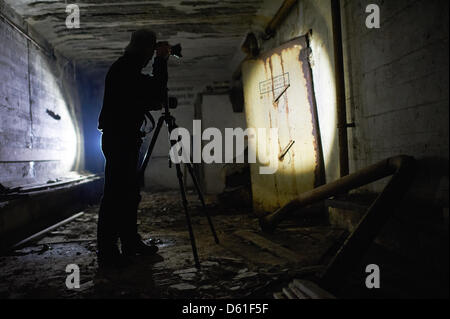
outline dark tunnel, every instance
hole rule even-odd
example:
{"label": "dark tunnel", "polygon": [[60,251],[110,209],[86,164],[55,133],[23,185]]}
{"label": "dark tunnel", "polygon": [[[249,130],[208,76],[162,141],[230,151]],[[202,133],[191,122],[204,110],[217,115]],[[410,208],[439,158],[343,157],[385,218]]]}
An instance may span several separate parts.
{"label": "dark tunnel", "polygon": [[[0,299],[93,299],[236,300],[226,311],[274,318],[279,300],[312,299],[449,299],[448,183],[449,133],[448,56],[448,0],[268,0],[214,1],[138,0],[130,1],[90,0],[68,1],[0,0]],[[192,302],[172,308],[178,314],[219,316],[219,309]],[[256,307],[246,300],[262,300]]]}

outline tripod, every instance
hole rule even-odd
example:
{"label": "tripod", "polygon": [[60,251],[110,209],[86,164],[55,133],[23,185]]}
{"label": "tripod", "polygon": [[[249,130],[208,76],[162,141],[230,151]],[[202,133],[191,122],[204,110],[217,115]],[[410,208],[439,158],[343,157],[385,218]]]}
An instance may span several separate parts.
{"label": "tripod", "polygon": [[[172,131],[178,127],[176,124],[175,119],[170,113],[169,108],[168,97],[166,100],[163,113],[158,120],[155,131],[153,135],[148,149],[144,157],[144,159],[139,171],[139,173],[142,181],[143,179],[144,173],[149,161],[162,126],[164,122],[168,130],[168,137]],[[196,268],[200,268],[200,266],[195,239],[192,227],[190,215],[188,209],[188,204],[186,196],[185,187],[183,180],[183,175],[181,171],[181,164],[175,164],[178,181],[183,205],[186,217],[187,224]],[[204,198],[193,170],[192,166],[189,162],[185,164],[193,181],[196,190],[209,224],[213,237],[217,245],[219,241],[217,236],[210,216],[206,208]],[[169,137],[169,143],[172,147],[177,141],[171,141]]]}

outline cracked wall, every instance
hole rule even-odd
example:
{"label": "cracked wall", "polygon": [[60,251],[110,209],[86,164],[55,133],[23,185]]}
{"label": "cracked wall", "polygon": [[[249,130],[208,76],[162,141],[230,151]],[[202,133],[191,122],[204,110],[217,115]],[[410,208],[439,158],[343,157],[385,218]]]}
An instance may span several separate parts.
{"label": "cracked wall", "polygon": [[5,44],[0,47],[0,182],[6,187],[18,186],[30,183],[43,182],[65,175],[69,171],[76,169],[82,165],[83,146],[81,142],[81,126],[79,104],[75,80],[75,69],[71,62],[58,54],[50,56],[38,48],[10,25],[2,19],[0,23],[0,43]]}

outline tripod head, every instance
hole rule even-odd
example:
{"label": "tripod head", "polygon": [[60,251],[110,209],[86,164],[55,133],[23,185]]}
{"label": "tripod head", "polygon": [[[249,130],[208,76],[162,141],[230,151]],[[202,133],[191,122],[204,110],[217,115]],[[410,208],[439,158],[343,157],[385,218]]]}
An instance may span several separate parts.
{"label": "tripod head", "polygon": [[176,109],[178,105],[178,101],[176,97],[167,97],[165,102],[163,106],[163,110],[164,109],[162,117],[166,119],[166,121],[172,120],[175,121],[175,118],[171,115],[170,110],[171,109]]}
{"label": "tripod head", "polygon": [[168,100],[167,105],[169,109],[176,109],[178,105],[178,99],[175,97],[169,97]]}

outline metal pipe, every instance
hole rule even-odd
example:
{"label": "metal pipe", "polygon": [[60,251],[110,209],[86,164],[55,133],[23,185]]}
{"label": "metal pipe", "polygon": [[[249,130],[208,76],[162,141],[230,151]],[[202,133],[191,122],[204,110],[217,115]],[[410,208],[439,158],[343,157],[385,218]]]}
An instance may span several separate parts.
{"label": "metal pipe", "polygon": [[4,14],[0,13],[0,18],[1,18],[14,29],[18,32],[28,40],[45,53],[46,55],[50,56],[54,55],[36,41],[32,38],[24,31],[6,16]]}
{"label": "metal pipe", "polygon": [[345,88],[343,53],[342,40],[341,18],[340,5],[340,0],[331,0],[331,10],[333,33],[334,60],[335,64],[335,69],[334,76],[335,74],[336,95],[338,130],[339,155],[340,173],[341,178],[349,174],[348,138],[347,129],[348,130],[346,109]]}
{"label": "metal pipe", "polygon": [[268,38],[272,37],[279,26],[284,20],[287,16],[292,8],[297,2],[299,0],[285,0],[282,5],[267,26],[265,30],[265,32],[268,37]]}
{"label": "metal pipe", "polygon": [[319,187],[301,195],[273,213],[260,219],[260,225],[263,231],[271,232],[276,228],[280,221],[284,219],[293,209],[298,209],[328,198],[334,195],[352,190],[375,181],[394,174],[401,168],[414,160],[411,156],[401,155],[400,156],[389,158],[333,182]]}
{"label": "metal pipe", "polygon": [[[279,26],[284,20],[287,16],[291,10],[293,6],[297,4],[298,0],[285,0],[274,16],[268,24],[265,30],[265,35],[264,40],[267,40],[274,36],[276,30]],[[243,62],[252,57],[252,56],[255,51],[252,50],[251,45],[257,44],[256,38],[253,33],[250,36],[254,38],[250,38],[248,34],[246,40],[241,48],[247,55],[239,64],[235,70],[232,75],[232,80],[237,80],[241,78],[242,74],[242,66]],[[255,49],[259,52],[259,48],[252,48]]]}
{"label": "metal pipe", "polygon": [[411,158],[391,158],[390,167],[395,169],[394,175],[382,192],[369,208],[355,229],[346,240],[337,253],[328,265],[321,277],[321,286],[331,290],[339,288],[345,279],[345,275],[352,270],[361,260],[364,254],[370,247],[384,225],[388,220],[391,215],[398,207],[401,199],[406,192],[414,177],[415,161]]}
{"label": "metal pipe", "polygon": [[43,237],[48,233],[53,230],[72,221],[77,218],[82,216],[85,212],[79,212],[66,219],[55,224],[39,232],[34,234],[19,242],[12,246],[11,250],[16,250],[22,248],[27,244],[33,241],[35,241]]}

